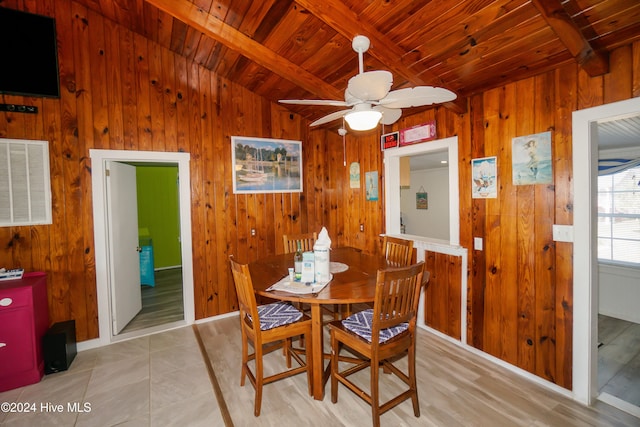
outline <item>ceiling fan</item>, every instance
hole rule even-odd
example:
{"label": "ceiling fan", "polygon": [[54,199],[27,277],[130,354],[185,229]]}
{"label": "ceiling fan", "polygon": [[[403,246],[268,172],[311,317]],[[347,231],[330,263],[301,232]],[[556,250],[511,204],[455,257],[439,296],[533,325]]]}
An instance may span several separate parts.
{"label": "ceiling fan", "polygon": [[377,126],[379,122],[386,125],[396,122],[402,114],[402,108],[408,108],[452,101],[456,98],[456,94],[444,88],[428,86],[421,86],[406,88],[390,91],[394,79],[390,72],[382,70],[363,72],[363,53],[370,48],[370,41],[366,36],[358,35],[353,39],[352,46],[359,59],[359,73],[351,78],[345,91],[345,100],[306,100],[302,99],[280,100],[279,102],[287,104],[350,107],[327,115],[311,123],[310,126],[321,125],[343,117],[353,130],[369,130]]}

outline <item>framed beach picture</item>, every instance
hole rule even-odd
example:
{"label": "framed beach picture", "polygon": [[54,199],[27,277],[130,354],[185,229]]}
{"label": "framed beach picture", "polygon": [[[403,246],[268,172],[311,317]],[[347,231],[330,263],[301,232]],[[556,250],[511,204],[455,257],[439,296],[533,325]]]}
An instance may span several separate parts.
{"label": "framed beach picture", "polygon": [[365,172],[365,179],[366,201],[378,201],[378,172],[376,171]]}
{"label": "framed beach picture", "polygon": [[234,136],[231,139],[232,146],[233,194],[292,192],[302,192],[303,186],[302,158],[301,153],[301,141]]}
{"label": "framed beach picture", "polygon": [[549,184],[553,182],[551,140],[551,131],[514,138],[512,140],[512,165],[513,185],[520,185]]}
{"label": "framed beach picture", "polygon": [[497,159],[496,155],[491,157],[472,159],[471,163],[472,167],[472,198],[497,198]]}

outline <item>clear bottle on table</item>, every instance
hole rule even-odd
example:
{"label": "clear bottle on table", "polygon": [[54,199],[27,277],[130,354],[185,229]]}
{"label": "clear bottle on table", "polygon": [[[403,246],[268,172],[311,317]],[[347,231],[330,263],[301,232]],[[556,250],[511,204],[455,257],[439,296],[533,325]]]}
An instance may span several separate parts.
{"label": "clear bottle on table", "polygon": [[296,282],[301,280],[302,271],[303,255],[300,242],[297,242],[297,250],[294,255],[294,266],[295,278]]}

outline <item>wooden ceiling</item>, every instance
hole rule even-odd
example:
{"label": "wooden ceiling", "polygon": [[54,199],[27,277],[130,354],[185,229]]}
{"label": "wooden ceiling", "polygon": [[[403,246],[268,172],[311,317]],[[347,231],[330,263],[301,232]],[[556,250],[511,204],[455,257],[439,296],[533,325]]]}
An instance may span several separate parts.
{"label": "wooden ceiling", "polygon": [[[295,0],[75,0],[80,3],[186,57],[268,99],[343,99],[348,79],[358,73],[358,57],[350,43],[356,34],[366,35],[371,41],[371,48],[364,55],[365,70],[386,69],[394,74],[394,89],[419,85],[442,86],[455,92],[459,98],[445,106],[457,112],[467,111],[467,96],[554,68],[560,64],[576,62],[591,76],[603,75],[610,68],[609,53],[615,48],[640,39],[640,1],[634,0]],[[313,120],[341,108],[289,105],[289,109]]]}

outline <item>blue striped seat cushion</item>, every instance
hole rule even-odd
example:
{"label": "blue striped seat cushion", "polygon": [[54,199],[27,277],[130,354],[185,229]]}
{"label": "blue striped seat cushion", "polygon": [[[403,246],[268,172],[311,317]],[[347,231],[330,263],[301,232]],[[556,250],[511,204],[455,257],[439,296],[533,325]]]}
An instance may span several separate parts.
{"label": "blue striped seat cushion", "polygon": [[301,319],[304,314],[288,302],[277,302],[272,304],[262,305],[257,307],[260,320],[260,329],[264,331],[295,322]]}
{"label": "blue striped seat cushion", "polygon": [[[368,309],[363,311],[353,314],[342,321],[343,326],[348,330],[371,342],[373,309]],[[379,343],[383,343],[408,329],[408,323],[402,323],[396,326],[381,330],[379,336]]]}

